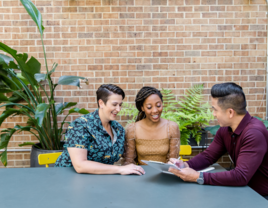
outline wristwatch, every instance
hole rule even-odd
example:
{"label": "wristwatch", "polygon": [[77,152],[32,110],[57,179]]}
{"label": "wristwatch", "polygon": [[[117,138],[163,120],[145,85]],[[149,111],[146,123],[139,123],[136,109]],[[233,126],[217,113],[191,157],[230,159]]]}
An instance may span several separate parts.
{"label": "wristwatch", "polygon": [[198,179],[197,178],[197,183],[201,185],[205,184],[204,183],[203,171],[202,173],[201,171]]}

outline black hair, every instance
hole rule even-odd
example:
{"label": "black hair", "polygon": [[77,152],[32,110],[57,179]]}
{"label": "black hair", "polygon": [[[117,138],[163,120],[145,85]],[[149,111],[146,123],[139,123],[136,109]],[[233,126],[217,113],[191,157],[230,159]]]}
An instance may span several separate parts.
{"label": "black hair", "polygon": [[245,95],[241,86],[231,82],[226,83],[218,84],[217,84],[212,87],[211,92],[211,96],[218,99],[218,104],[221,108],[227,110],[225,109],[231,108],[239,115],[245,115],[247,111],[246,112],[246,107],[247,107]]}
{"label": "black hair", "polygon": [[136,96],[135,100],[136,106],[137,110],[138,108],[139,113],[136,119],[136,122],[145,118],[145,113],[142,109],[143,104],[146,98],[153,94],[157,94],[163,102],[163,97],[161,93],[158,89],[157,89],[153,87],[145,86],[143,87],[142,87]]}
{"label": "black hair", "polygon": [[105,84],[101,85],[98,89],[96,93],[97,97],[97,102],[99,108],[99,103],[98,101],[101,99],[104,103],[105,104],[106,104],[110,95],[114,93],[115,94],[121,95],[123,100],[125,98],[125,94],[123,90],[119,87],[115,85],[111,84]]}

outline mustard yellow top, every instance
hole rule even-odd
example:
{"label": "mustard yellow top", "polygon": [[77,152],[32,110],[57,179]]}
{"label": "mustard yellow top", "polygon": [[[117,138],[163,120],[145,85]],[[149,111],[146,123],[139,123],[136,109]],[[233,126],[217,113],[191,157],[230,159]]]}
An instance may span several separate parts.
{"label": "mustard yellow top", "polygon": [[125,153],[124,152],[125,165],[130,163],[142,165],[147,165],[140,160],[151,160],[155,161],[164,162],[164,163],[168,162],[169,158],[178,158],[179,153],[180,141],[180,134],[178,125],[174,122],[167,121],[167,138],[160,139],[156,139],[152,138],[146,139],[136,138],[136,132],[135,123],[129,125],[126,130]]}

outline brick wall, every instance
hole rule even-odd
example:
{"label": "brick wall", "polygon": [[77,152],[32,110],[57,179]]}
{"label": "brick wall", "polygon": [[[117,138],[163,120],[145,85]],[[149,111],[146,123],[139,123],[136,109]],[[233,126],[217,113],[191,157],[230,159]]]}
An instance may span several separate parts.
{"label": "brick wall", "polygon": [[[89,77],[90,85],[79,90],[74,87],[59,86],[56,92],[57,101],[66,102],[72,101],[79,102],[79,106],[91,110],[96,107],[95,91],[101,83],[115,83],[124,89],[127,96],[125,102],[133,102],[138,89],[145,85],[150,85],[159,88],[168,88],[173,90],[177,97],[185,93],[185,89],[196,83],[205,83],[205,100],[209,100],[209,89],[216,83],[231,81],[235,82],[243,86],[248,102],[248,109],[251,114],[264,117],[265,111],[265,98],[264,94],[265,86],[266,48],[266,7],[265,0],[52,0],[45,1],[37,0],[33,1],[42,13],[45,27],[45,41],[49,65],[55,62],[59,63],[57,70],[54,74],[55,80],[62,75],[75,75]],[[20,4],[18,0],[0,0],[0,40],[21,52],[26,52],[44,62],[39,35],[33,22]],[[29,163],[28,153],[21,153],[9,152],[10,162],[8,167],[27,167]],[[35,138],[28,134],[16,134],[10,142],[10,149],[18,148],[18,144]],[[15,123],[25,123],[25,118],[18,117],[7,120],[0,128],[13,127]]]}

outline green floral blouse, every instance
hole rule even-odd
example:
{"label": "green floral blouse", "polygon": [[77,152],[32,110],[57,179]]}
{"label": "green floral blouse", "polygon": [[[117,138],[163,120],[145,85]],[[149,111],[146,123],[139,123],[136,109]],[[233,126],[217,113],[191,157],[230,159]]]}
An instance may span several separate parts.
{"label": "green floral blouse", "polygon": [[55,167],[73,167],[67,148],[72,147],[78,148],[87,149],[87,160],[108,164],[112,164],[119,160],[124,151],[125,132],[123,127],[116,121],[111,121],[111,127],[113,131],[114,135],[114,142],[112,143],[110,135],[107,132],[103,127],[97,110],[92,113],[85,115],[80,117],[74,121],[69,125],[65,135],[66,141],[63,153],[60,155],[55,164]]}

